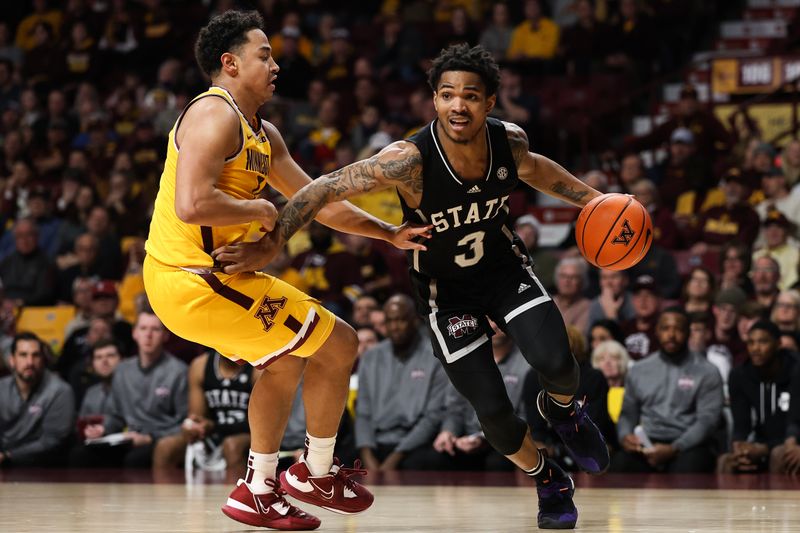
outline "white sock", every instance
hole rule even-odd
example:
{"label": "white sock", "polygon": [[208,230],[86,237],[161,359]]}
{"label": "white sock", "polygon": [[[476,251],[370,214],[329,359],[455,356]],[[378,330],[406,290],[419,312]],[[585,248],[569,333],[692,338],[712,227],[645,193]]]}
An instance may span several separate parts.
{"label": "white sock", "polygon": [[336,440],[336,436],[326,438],[314,437],[307,433],[306,436],[306,444],[307,448],[305,461],[312,476],[319,476],[328,474],[333,463],[334,448]]}
{"label": "white sock", "polygon": [[247,485],[254,494],[266,494],[274,489],[264,482],[268,479],[275,479],[278,462],[278,452],[272,453],[257,453],[250,450],[248,458],[248,466],[245,478]]}

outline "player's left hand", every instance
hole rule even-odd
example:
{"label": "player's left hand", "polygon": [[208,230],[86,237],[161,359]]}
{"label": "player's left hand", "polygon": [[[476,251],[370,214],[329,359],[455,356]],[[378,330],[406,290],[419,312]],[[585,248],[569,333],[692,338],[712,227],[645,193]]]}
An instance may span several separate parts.
{"label": "player's left hand", "polygon": [[216,249],[211,254],[212,258],[222,266],[223,272],[230,274],[241,272],[254,272],[260,270],[270,263],[279,252],[280,247],[275,240],[279,237],[275,231],[265,234],[260,240],[253,242],[242,242],[226,245]]}
{"label": "player's left hand", "polygon": [[414,226],[406,222],[399,226],[395,226],[392,232],[389,242],[397,248],[404,250],[419,250],[424,251],[428,249],[422,244],[413,240],[419,237],[427,239],[431,238],[431,233],[432,225],[422,226]]}

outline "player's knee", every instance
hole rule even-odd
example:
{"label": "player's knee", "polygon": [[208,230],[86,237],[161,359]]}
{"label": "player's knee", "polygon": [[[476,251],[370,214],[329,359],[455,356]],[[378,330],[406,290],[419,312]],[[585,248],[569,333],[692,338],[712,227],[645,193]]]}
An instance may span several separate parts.
{"label": "player's knee", "polygon": [[580,372],[577,362],[570,352],[566,352],[559,357],[550,358],[547,363],[537,368],[542,386],[547,391],[551,393],[567,395],[573,395],[578,388]]}
{"label": "player's knee", "polygon": [[485,436],[489,443],[499,452],[504,455],[511,455],[519,451],[521,447],[527,431],[527,426],[525,422],[514,414],[513,410],[505,409],[500,409],[487,412],[479,412],[478,415]]}
{"label": "player's knee", "polygon": [[330,338],[331,342],[326,343],[327,362],[337,364],[351,368],[354,363],[357,356],[358,342],[357,334],[351,326],[338,319]]}

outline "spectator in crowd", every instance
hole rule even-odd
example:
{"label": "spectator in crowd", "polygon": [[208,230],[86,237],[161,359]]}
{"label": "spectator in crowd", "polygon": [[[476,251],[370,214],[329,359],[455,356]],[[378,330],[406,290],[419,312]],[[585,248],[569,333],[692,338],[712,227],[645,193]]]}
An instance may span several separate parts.
{"label": "spectator in crowd", "polygon": [[798,282],[798,264],[800,264],[800,251],[796,243],[789,242],[789,236],[791,229],[791,224],[784,214],[777,210],[770,210],[762,223],[764,238],[764,247],[757,250],[753,253],[753,261],[765,256],[773,258],[779,265],[781,275],[778,285],[781,290],[787,290]]}
{"label": "spectator in crowd", "polygon": [[611,319],[620,323],[634,318],[635,314],[630,293],[627,289],[629,281],[626,272],[600,269],[599,277],[600,289],[600,294],[591,301],[588,322],[592,324],[601,319]]}
{"label": "spectator in crowd", "polygon": [[790,194],[790,187],[784,174],[780,169],[773,169],[761,176],[760,183],[764,198],[754,207],[763,223],[772,212],[776,210],[784,215],[789,223],[787,227],[791,229],[790,235],[796,236],[798,227],[800,227],[800,194]]}
{"label": "spectator in crowd", "polygon": [[541,2],[540,0],[526,0],[523,7],[525,20],[514,28],[506,55],[509,60],[516,61],[539,61],[554,59],[559,44],[560,28],[549,18],[543,16]]}
{"label": "spectator in crowd", "polygon": [[453,9],[449,18],[449,22],[446,26],[442,27],[442,31],[437,41],[437,45],[441,48],[445,48],[455,44],[466,43],[472,46],[478,43],[479,33],[470,18],[465,8],[461,6],[458,6]]}
{"label": "spectator in crowd", "polygon": [[600,343],[609,340],[613,340],[623,344],[625,338],[621,328],[617,321],[609,319],[601,319],[592,323],[588,336],[590,350],[594,350]]}
{"label": "spectator in crowd", "polygon": [[353,310],[351,323],[356,327],[371,327],[370,314],[371,312],[380,308],[378,301],[372,295],[360,295],[355,301],[353,305]]}
{"label": "spectator in crowd", "polygon": [[590,300],[582,294],[588,283],[588,265],[582,257],[568,257],[561,259],[556,267],[555,272],[557,294],[552,297],[561,314],[566,325],[575,327],[582,332],[587,331],[589,314]]}
{"label": "spectator in crowd", "polygon": [[[733,416],[733,439],[731,452],[721,455],[718,461],[718,473],[738,473],[776,471],[779,465],[770,465],[771,451],[785,442],[788,423],[788,412],[790,408],[791,379],[798,362],[795,355],[779,347],[780,329],[773,323],[762,319],[750,327],[747,340],[748,361],[731,371],[729,385],[731,408]],[[773,456],[777,461],[781,458]]]}
{"label": "spectator in crowd", "polygon": [[358,348],[358,356],[360,357],[369,349],[376,345],[380,340],[376,331],[370,327],[365,326],[357,329],[356,331],[359,343]]}
{"label": "spectator in crowd", "polygon": [[777,325],[782,334],[788,334],[797,337],[800,341],[800,294],[797,290],[780,291],[770,315],[770,320]]}
{"label": "spectator in crowd", "polygon": [[113,340],[107,339],[94,343],[92,347],[92,357],[91,364],[93,373],[99,381],[87,389],[80,406],[78,416],[82,418],[99,416],[99,419],[93,419],[93,423],[100,424],[104,422],[103,417],[111,412],[111,383],[115,370],[123,358],[119,347]]}
{"label": "spectator in crowd", "polygon": [[6,298],[13,299],[18,306],[52,305],[55,301],[55,268],[52,262],[38,245],[38,230],[34,221],[30,219],[22,219],[17,221],[12,230],[14,235],[15,249],[12,253],[0,262],[0,276],[2,280]]}
{"label": "spectator in crowd", "polygon": [[370,325],[378,334],[382,338],[386,338],[387,336],[386,315],[383,309],[376,309],[369,312]]}
{"label": "spectator in crowd", "polygon": [[[579,366],[579,385],[575,395],[588,405],[587,410],[602,433],[608,445],[614,446],[616,442],[613,425],[608,412],[608,386],[603,374],[592,366],[583,333],[573,326],[567,326],[567,332],[570,348]],[[537,372],[531,371],[527,374],[522,394],[526,400],[526,416],[532,436],[538,447],[546,447],[549,455],[554,458],[564,467],[575,472],[579,468],[565,449],[563,443],[547,421],[541,416],[535,400],[542,387]]]}
{"label": "spectator in crowd", "polygon": [[696,266],[691,269],[688,274],[681,295],[681,302],[686,313],[704,312],[710,312],[713,301],[716,293],[715,280],[713,273],[705,267],[701,266]]}
{"label": "spectator in crowd", "polygon": [[385,300],[389,295],[389,290],[393,283],[386,261],[373,245],[376,241],[360,235],[347,234],[342,236],[343,243],[347,251],[355,257],[359,263],[360,274],[363,281],[362,289],[366,294],[370,294],[381,300]]}
{"label": "spectator in crowd", "polygon": [[783,444],[773,448],[770,459],[770,464],[772,473],[781,473],[793,475],[800,474],[800,404],[797,400],[800,395],[800,365],[796,364],[794,373],[791,380],[790,389],[790,405],[786,433],[787,437]]}
{"label": "spectator in crowd", "polygon": [[631,290],[634,315],[632,319],[621,323],[621,328],[625,337],[625,345],[632,360],[638,360],[648,357],[656,348],[656,324],[662,301],[661,291],[653,276],[643,275],[636,278]]}
{"label": "spectator in crowd", "polygon": [[373,61],[379,80],[390,81],[398,80],[408,83],[418,82],[423,78],[420,65],[426,54],[425,41],[413,26],[404,24],[403,19],[396,15],[391,14],[384,16],[382,34],[376,47],[376,51]]}
{"label": "spectator in crowd", "polygon": [[730,356],[731,360],[738,354],[744,351],[744,340],[739,336],[737,325],[740,310],[747,301],[747,296],[738,286],[718,291],[712,307],[712,313],[714,320],[714,324],[712,332],[712,339],[709,344],[709,349],[715,349]]}
{"label": "spectator in crowd", "polygon": [[188,374],[188,417],[182,422],[182,432],[187,444],[192,447],[194,462],[193,466],[202,469],[214,469],[215,464],[232,469],[243,464],[249,450],[250,440],[247,413],[249,399],[253,384],[261,373],[250,365],[240,366],[220,354],[207,352],[195,358],[190,364]]}
{"label": "spectator in crowd", "polygon": [[43,466],[56,464],[61,460],[63,448],[73,427],[75,411],[74,398],[69,386],[46,368],[47,347],[35,334],[22,332],[15,336],[8,361],[13,375],[0,378],[0,467],[10,466]]}
{"label": "spectator in crowd", "polygon": [[[723,388],[719,372],[702,355],[688,351],[689,324],[685,314],[680,308],[670,308],[662,313],[657,323],[658,351],[631,368],[626,379],[623,406],[617,429],[622,448],[613,456],[611,469],[617,472],[711,472],[714,468],[716,457],[713,437],[719,423],[723,404]],[[646,448],[634,430],[640,425],[653,445]]]}
{"label": "spectator in crowd", "polygon": [[606,58],[606,63],[609,67],[631,73],[637,81],[644,81],[653,68],[653,61],[656,52],[653,45],[653,36],[655,29],[650,17],[642,11],[634,0],[620,0],[618,12],[615,16],[609,32],[608,54]]}
{"label": "spectator in crowd", "polygon": [[447,383],[447,379],[442,367],[433,355],[426,331],[419,324],[412,299],[405,295],[394,295],[384,305],[388,338],[366,352],[358,365],[358,397],[355,423],[356,445],[366,469],[374,471],[390,471],[400,469],[436,469],[442,465],[442,457],[431,447],[442,421]]}
{"label": "spectator in crowd", "polygon": [[[514,471],[514,464],[490,446],[484,435],[476,413],[469,403],[452,385],[448,385],[445,412],[440,431],[433,443],[433,448],[440,453],[450,455],[454,468],[467,470]],[[514,413],[524,420],[526,416],[523,389],[530,367],[511,338],[490,321],[494,334],[491,340],[494,360],[503,378],[508,396],[514,408]]]}
{"label": "spectator in crowd", "polygon": [[86,222],[86,231],[94,236],[98,242],[98,262],[97,269],[103,279],[120,280],[124,265],[118,235],[114,232],[111,222],[110,213],[107,207],[97,205],[90,209]]}
{"label": "spectator in crowd", "polygon": [[781,169],[784,174],[788,188],[794,193],[794,188],[800,180],[800,140],[794,139],[788,142],[784,147],[781,153]]}
{"label": "spectator in crowd", "polygon": [[695,242],[690,250],[696,255],[701,255],[710,250],[715,250],[727,242],[735,238],[740,240],[749,246],[753,245],[759,231],[760,221],[757,214],[747,202],[750,191],[743,175],[735,169],[731,169],[726,176],[722,186],[725,197],[724,205],[713,207],[701,214],[697,226],[691,230],[688,239]]}
{"label": "spectator in crowd", "polygon": [[653,278],[662,296],[667,299],[677,299],[680,293],[682,282],[674,256],[670,252],[654,242],[651,246],[646,255],[635,265],[627,270],[627,274],[632,280],[642,276],[648,276]]}
{"label": "spectator in crowd", "polygon": [[137,356],[123,361],[115,371],[111,386],[112,410],[102,423],[86,426],[85,435],[89,440],[123,431],[131,445],[107,449],[103,456],[89,449],[78,463],[95,466],[120,464],[125,467],[151,467],[158,469],[176,466],[183,461],[185,446],[181,433],[181,425],[187,414],[188,393],[187,388],[187,368],[185,364],[162,349],[168,333],[158,317],[149,310],[139,312],[133,333],[138,349]]}
{"label": "spectator in crowd", "polygon": [[[627,191],[635,196],[647,210],[653,224],[653,244],[667,250],[675,250],[683,247],[682,236],[674,218],[672,210],[661,203],[658,195],[658,191],[654,183],[647,179],[640,179],[628,186]],[[625,160],[631,160],[641,162],[637,156],[627,156],[623,161],[621,177],[625,175]],[[626,163],[631,167],[634,163]]]}
{"label": "spectator in crowd", "polygon": [[754,288],[755,300],[762,308],[768,316],[771,311],[780,290],[778,285],[781,278],[780,265],[775,259],[769,256],[762,256],[753,261],[750,277]]}
{"label": "spectator in crowd", "polygon": [[598,70],[598,64],[606,54],[609,41],[609,28],[603,23],[597,20],[595,16],[593,2],[589,0],[577,0],[573,5],[578,18],[575,24],[565,28],[561,40],[561,52],[566,62],[567,73],[571,75],[586,76]]}
{"label": "spectator in crowd", "polygon": [[[282,47],[279,58],[281,73],[281,94],[290,99],[301,99],[307,94],[309,82],[314,78],[314,70],[307,58],[303,54],[301,49],[303,40],[307,40],[301,33],[298,26],[284,26],[280,33],[282,40]],[[274,42],[271,38],[271,44],[275,46]]]}
{"label": "spectator in crowd", "polygon": [[98,267],[98,250],[99,244],[95,236],[89,233],[84,233],[75,239],[74,250],[75,263],[65,268],[59,268],[57,276],[58,301],[63,302],[72,302],[73,290],[76,279],[83,278],[101,277]]}
{"label": "spectator in crowd", "polygon": [[541,224],[534,214],[527,214],[518,218],[515,223],[514,230],[523,242],[532,259],[535,266],[536,275],[548,291],[555,286],[554,274],[558,259],[552,252],[539,246],[539,240],[541,232]]}
{"label": "spectator in crowd", "polygon": [[[23,61],[23,51],[16,45],[12,41],[11,31],[9,25],[11,24],[6,20],[0,22],[0,61],[4,62],[8,62],[8,66],[9,74],[15,67],[19,67]],[[0,111],[5,108],[1,105],[0,105]]]}
{"label": "spectator in crowd", "polygon": [[609,339],[601,342],[595,346],[591,353],[591,363],[593,367],[601,371],[608,385],[608,398],[607,407],[609,416],[614,424],[618,422],[622,409],[625,379],[631,362],[628,352],[620,342]]}
{"label": "spectator in crowd", "polygon": [[723,245],[720,251],[720,260],[721,270],[718,287],[720,290],[736,286],[742,289],[747,295],[754,295],[754,287],[748,275],[751,265],[751,251],[749,247],[740,241],[736,240],[732,240]]}
{"label": "spectator in crowd", "polygon": [[522,76],[518,68],[511,64],[505,64],[500,71],[500,84],[497,91],[496,105],[492,111],[492,115],[502,120],[515,123],[521,127],[531,138],[535,138],[534,134],[538,129],[540,104],[537,98],[528,91],[523,90]]}
{"label": "spectator in crowd", "polygon": [[35,0],[32,2],[34,11],[21,20],[17,28],[16,37],[16,45],[24,51],[28,51],[34,48],[36,44],[36,37],[35,33],[36,27],[39,23],[44,22],[54,29],[58,38],[62,22],[63,16],[60,10],[50,7],[48,0]]}
{"label": "spectator in crowd", "polygon": [[62,82],[65,72],[64,53],[58,43],[54,27],[47,22],[38,22],[33,29],[33,38],[34,46],[26,51],[22,69],[22,73],[28,85],[32,87],[44,88]]}
{"label": "spectator in crowd", "polygon": [[480,35],[479,44],[488,50],[494,57],[496,61],[500,61],[506,57],[508,48],[510,44],[513,29],[511,23],[509,8],[508,4],[504,2],[496,2],[492,4],[491,13],[491,21],[483,30]]}
{"label": "spectator in crowd", "polygon": [[665,206],[673,212],[676,208],[679,198],[684,191],[691,190],[698,194],[700,199],[713,185],[713,176],[705,166],[696,153],[695,138],[691,130],[681,127],[674,130],[670,135],[669,154],[668,158],[655,169],[659,195]]}

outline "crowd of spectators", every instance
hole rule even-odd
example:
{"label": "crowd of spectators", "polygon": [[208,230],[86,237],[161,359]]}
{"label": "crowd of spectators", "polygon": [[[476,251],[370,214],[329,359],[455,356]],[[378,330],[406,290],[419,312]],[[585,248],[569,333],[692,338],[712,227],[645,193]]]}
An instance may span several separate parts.
{"label": "crowd of spectators", "polygon": [[[235,6],[235,2],[37,0],[17,3],[0,24],[0,211],[4,230],[0,240],[0,350],[0,445],[0,465],[153,466],[217,469],[239,463],[249,445],[245,408],[256,372],[239,368],[203,347],[170,335],[146,304],[141,273],[145,239],[170,129],[187,101],[207,87],[190,54],[195,32],[215,13]],[[800,225],[800,140],[773,147],[754,131],[736,136],[699,103],[695,86],[685,85],[668,121],[645,137],[619,139],[613,161],[599,170],[572,168],[575,173],[604,192],[631,192],[649,209],[655,228],[653,248],[641,263],[625,273],[593,269],[580,256],[569,239],[557,247],[540,247],[541,223],[529,208],[548,199],[522,190],[510,206],[516,229],[534,259],[538,275],[561,309],[581,371],[582,391],[614,452],[613,468],[619,471],[800,471],[800,281],[798,277]],[[687,37],[668,30],[684,13],[694,13],[694,2],[586,0],[499,2],[362,1],[357,15],[340,2],[259,2],[279,66],[278,95],[261,112],[282,131],[295,158],[311,177],[368,156],[436,117],[424,74],[431,58],[442,46],[463,41],[486,46],[502,64],[502,77],[495,115],[524,126],[536,147],[546,135],[548,96],[532,90],[540,79],[611,74],[634,81],[681,61]],[[358,333],[360,361],[352,379],[352,398],[340,429],[340,456],[360,456],[369,468],[510,469],[512,464],[490,450],[473,412],[447,382],[408,297],[409,283],[403,255],[382,244],[313,225],[264,270],[306,291],[355,327]],[[493,339],[495,357],[517,412],[526,417],[536,439],[569,468],[572,464],[532,406],[539,382],[499,329]],[[20,313],[42,305],[75,309],[57,350],[16,326]],[[390,190],[355,200],[385,221],[400,222],[400,205]],[[295,453],[302,445],[303,411],[298,401],[282,448]],[[667,154],[649,166],[643,150]]]}

